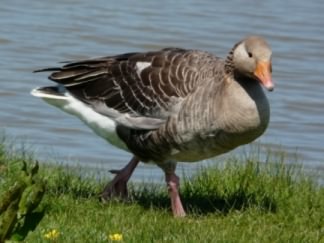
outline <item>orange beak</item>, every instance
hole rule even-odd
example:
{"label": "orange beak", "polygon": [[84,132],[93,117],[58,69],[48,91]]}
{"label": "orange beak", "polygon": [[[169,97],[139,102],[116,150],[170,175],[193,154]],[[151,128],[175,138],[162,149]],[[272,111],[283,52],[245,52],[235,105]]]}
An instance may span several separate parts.
{"label": "orange beak", "polygon": [[259,61],[257,64],[257,66],[254,72],[254,75],[258,78],[260,82],[268,91],[272,91],[274,88],[274,86],[271,75],[271,63],[267,61]]}

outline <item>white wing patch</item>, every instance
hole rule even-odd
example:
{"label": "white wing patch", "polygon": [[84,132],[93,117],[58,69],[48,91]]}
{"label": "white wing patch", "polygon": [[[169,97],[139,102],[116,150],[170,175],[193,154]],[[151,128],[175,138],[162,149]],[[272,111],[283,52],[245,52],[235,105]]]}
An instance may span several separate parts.
{"label": "white wing patch", "polygon": [[141,73],[145,68],[146,68],[152,65],[151,64],[150,62],[136,62],[136,71],[139,77]]}

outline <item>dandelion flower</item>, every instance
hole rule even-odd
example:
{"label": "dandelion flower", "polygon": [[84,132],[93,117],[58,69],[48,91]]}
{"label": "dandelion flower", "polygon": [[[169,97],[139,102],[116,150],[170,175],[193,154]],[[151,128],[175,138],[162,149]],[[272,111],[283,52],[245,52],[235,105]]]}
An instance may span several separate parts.
{"label": "dandelion flower", "polygon": [[113,241],[122,241],[123,239],[123,238],[122,234],[114,233],[116,234],[111,234],[109,235],[109,239]]}
{"label": "dandelion flower", "polygon": [[49,240],[53,240],[57,238],[59,236],[59,232],[55,229],[54,229],[50,231],[44,235],[44,238]]}

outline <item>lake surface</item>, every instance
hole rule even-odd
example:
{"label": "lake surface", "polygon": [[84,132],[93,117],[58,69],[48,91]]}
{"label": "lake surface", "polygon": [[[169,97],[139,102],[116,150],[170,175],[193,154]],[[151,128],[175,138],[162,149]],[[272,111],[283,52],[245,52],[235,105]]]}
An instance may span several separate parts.
{"label": "lake surface", "polygon": [[[30,147],[40,159],[63,163],[78,163],[85,167],[99,168],[103,171],[120,168],[130,159],[130,154],[116,149],[94,134],[76,118],[72,117],[28,94],[32,88],[50,84],[45,74],[33,74],[32,70],[57,65],[59,61],[72,60],[135,51],[147,51],[171,46],[206,50],[224,58],[233,45],[245,36],[251,34],[257,34],[266,37],[273,50],[273,77],[276,84],[275,91],[267,94],[271,104],[271,121],[268,130],[258,141],[262,154],[266,149],[286,151],[293,162],[295,157],[309,169],[324,171],[324,13],[324,1],[279,0],[269,1],[228,1],[224,2],[208,0],[204,1],[134,1],[128,0],[114,1],[58,0],[54,1],[32,0],[27,1],[3,0],[0,7],[0,128],[8,136]],[[140,165],[134,178],[162,178],[161,170],[151,165]],[[248,151],[249,147],[233,151],[221,158]],[[194,166],[184,165],[184,170],[192,170]]]}

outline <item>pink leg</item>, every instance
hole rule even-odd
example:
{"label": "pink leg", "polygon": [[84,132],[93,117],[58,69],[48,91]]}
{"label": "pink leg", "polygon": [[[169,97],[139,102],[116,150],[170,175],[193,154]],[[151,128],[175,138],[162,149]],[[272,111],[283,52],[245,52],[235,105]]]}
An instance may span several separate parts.
{"label": "pink leg", "polygon": [[107,184],[103,191],[101,195],[102,200],[106,201],[107,200],[117,197],[122,198],[127,198],[128,194],[127,187],[127,183],[132,174],[134,170],[137,166],[139,162],[138,158],[134,156],[130,161],[123,169],[119,170],[111,170],[110,172],[116,175],[112,181]]}
{"label": "pink leg", "polygon": [[179,186],[179,178],[174,172],[170,174],[165,173],[167,174],[165,176],[171,202],[171,206],[174,217],[182,217],[186,216],[186,214],[183,208],[181,200],[179,194],[178,190]]}

